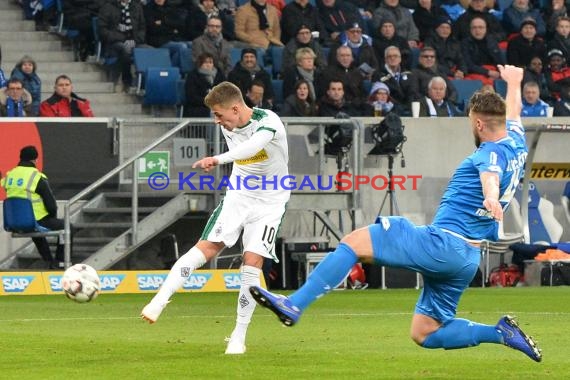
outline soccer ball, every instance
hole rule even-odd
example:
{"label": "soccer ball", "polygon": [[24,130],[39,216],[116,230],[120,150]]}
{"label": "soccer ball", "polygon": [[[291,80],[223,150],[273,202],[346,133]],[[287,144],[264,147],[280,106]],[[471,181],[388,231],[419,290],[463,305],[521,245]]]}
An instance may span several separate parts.
{"label": "soccer ball", "polygon": [[88,265],[84,264],[75,264],[67,269],[63,274],[61,283],[64,292],[67,297],[75,302],[82,303],[88,302],[96,298],[101,288],[99,277],[95,269]]}

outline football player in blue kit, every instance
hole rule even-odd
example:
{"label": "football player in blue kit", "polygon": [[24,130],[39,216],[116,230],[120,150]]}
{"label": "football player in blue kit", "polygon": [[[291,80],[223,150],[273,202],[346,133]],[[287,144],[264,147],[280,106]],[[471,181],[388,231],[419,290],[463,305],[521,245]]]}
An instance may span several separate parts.
{"label": "football player in blue kit", "polygon": [[379,217],[375,224],[354,231],[344,237],[335,250],[327,255],[311,274],[303,286],[288,297],[272,293],[259,287],[251,287],[250,291],[257,302],[273,311],[286,326],[294,325],[309,305],[338,285],[357,261],[413,270],[423,275],[424,287],[417,302],[411,325],[411,339],[424,348],[456,349],[476,346],[482,343],[502,344],[521,351],[537,362],[541,361],[542,354],[535,341],[523,332],[511,316],[504,316],[494,325],[486,325],[455,317],[459,299],[474,277],[480,263],[480,245],[483,240],[497,241],[498,237],[498,226],[522,176],[527,153],[524,129],[521,123],[521,83],[524,73],[520,67],[499,65],[501,76],[507,83],[507,92],[505,101],[496,93],[482,92],[475,93],[469,103],[468,113],[476,148],[457,168],[450,181],[431,225],[415,226],[403,217]]}

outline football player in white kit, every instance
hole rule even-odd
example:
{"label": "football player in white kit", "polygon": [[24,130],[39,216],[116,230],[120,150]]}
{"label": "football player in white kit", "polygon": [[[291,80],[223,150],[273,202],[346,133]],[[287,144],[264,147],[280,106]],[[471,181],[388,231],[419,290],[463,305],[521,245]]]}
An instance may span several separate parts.
{"label": "football player in white kit", "polygon": [[288,175],[288,148],[285,128],[278,115],[269,110],[247,107],[238,87],[229,82],[223,82],[213,88],[204,101],[211,111],[225,138],[229,151],[216,156],[203,158],[194,164],[192,168],[200,168],[207,172],[217,165],[233,163],[230,181],[225,197],[213,212],[198,242],[174,264],[163,284],[150,303],[145,306],[141,313],[142,318],[150,323],[156,322],[172,295],[180,288],[193,271],[201,267],[208,261],[217,256],[223,248],[233,246],[242,232],[243,253],[241,271],[241,285],[238,298],[236,326],[228,341],[225,354],[242,354],[246,352],[245,342],[247,329],[256,305],[249,291],[249,286],[260,286],[264,257],[277,260],[274,250],[276,236],[291,192],[281,183]]}

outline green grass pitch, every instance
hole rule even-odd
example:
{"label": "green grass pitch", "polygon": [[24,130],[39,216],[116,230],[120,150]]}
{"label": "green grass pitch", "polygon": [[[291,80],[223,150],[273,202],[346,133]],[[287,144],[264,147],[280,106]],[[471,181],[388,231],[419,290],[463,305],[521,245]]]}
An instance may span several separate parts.
{"label": "green grass pitch", "polygon": [[458,316],[493,325],[505,312],[518,316],[521,328],[537,339],[544,355],[543,363],[535,363],[519,352],[500,345],[486,344],[463,350],[427,350],[416,346],[409,338],[409,326],[418,291],[410,289],[394,290],[336,291],[313,304],[302,317],[299,324],[291,328],[283,327],[269,311],[258,307],[249,330],[246,355],[224,356],[224,338],[230,334],[235,321],[236,293],[207,293],[177,294],[156,324],[148,325],[138,318],[139,312],[152,295],[102,295],[90,304],[76,304],[62,296],[0,296],[0,379],[9,379],[353,379],[570,379],[570,336],[568,325],[570,318],[570,288],[540,288],[469,289],[460,302]]}

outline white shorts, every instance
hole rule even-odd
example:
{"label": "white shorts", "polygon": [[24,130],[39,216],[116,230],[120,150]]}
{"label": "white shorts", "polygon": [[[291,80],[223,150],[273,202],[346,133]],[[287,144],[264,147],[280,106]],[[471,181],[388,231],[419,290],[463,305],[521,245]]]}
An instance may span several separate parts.
{"label": "white shorts", "polygon": [[228,193],[216,208],[210,217],[200,239],[212,242],[222,242],[230,248],[234,245],[243,231],[242,243],[244,252],[249,251],[279,262],[274,249],[278,231],[286,209],[286,202],[276,203],[235,194]]}

